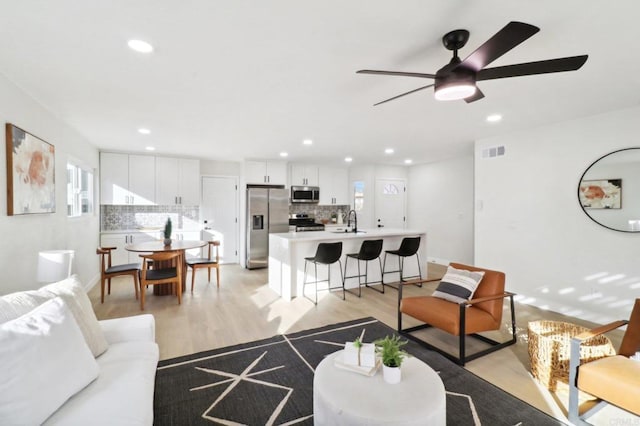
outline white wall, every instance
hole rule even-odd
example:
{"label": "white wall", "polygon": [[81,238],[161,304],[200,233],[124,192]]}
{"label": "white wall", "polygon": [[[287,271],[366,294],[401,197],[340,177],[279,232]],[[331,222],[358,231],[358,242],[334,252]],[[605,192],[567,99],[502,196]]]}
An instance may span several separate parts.
{"label": "white wall", "polygon": [[225,161],[205,160],[200,160],[200,171],[201,175],[229,176],[240,176],[242,171],[242,163],[240,162]]}
{"label": "white wall", "polygon": [[[587,217],[580,207],[577,196],[578,183],[582,174],[591,163],[610,151],[639,145],[640,123],[640,108],[632,108],[501,137],[477,141],[475,149],[475,264],[506,271],[508,289],[521,295],[523,302],[600,323],[628,317],[634,299],[640,295],[640,235],[613,231],[600,226]],[[487,159],[480,158],[481,149],[504,144],[506,156]]]}
{"label": "white wall", "polygon": [[[7,198],[4,191],[0,199],[0,231],[3,243],[0,249],[0,268],[2,275],[0,282],[0,295],[26,289],[34,289],[40,286],[36,281],[38,251],[54,249],[74,249],[76,255],[72,272],[78,273],[82,282],[86,286],[93,285],[99,276],[98,260],[95,250],[98,245],[99,223],[99,199],[96,193],[95,215],[88,217],[68,219],[66,215],[66,162],[71,157],[95,169],[96,179],[99,162],[98,150],[80,135],[28,96],[0,74],[0,121],[4,127],[4,123],[12,123],[55,146],[56,212],[51,214],[39,214],[15,216],[7,216]],[[6,188],[6,155],[4,147],[6,142],[3,137],[3,147],[0,151],[0,188]]]}
{"label": "white wall", "polygon": [[473,155],[428,164],[412,166],[409,170],[408,227],[414,229],[423,229],[427,231],[427,260],[442,264],[447,264],[452,261],[473,264],[473,161]]}

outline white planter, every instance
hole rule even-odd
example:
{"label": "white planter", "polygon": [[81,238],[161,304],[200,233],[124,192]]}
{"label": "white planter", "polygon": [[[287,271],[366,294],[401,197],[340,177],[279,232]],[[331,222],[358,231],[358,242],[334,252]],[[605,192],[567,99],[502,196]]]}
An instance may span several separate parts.
{"label": "white planter", "polygon": [[401,380],[401,367],[389,367],[383,364],[383,378],[387,383],[392,384],[398,384]]}

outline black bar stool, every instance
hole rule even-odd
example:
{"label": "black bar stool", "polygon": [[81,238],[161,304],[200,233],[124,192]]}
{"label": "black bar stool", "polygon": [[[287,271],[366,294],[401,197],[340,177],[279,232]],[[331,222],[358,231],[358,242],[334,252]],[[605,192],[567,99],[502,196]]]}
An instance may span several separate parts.
{"label": "black bar stool", "polygon": [[[386,285],[397,290],[396,287],[384,283],[384,274],[399,273],[401,282],[408,278],[421,278],[420,260],[418,255],[418,251],[420,244],[420,237],[404,237],[398,250],[386,250],[385,253],[383,271],[383,287]],[[412,256],[416,256],[418,268],[418,275],[411,276],[407,277],[403,275],[404,259]],[[398,256],[398,270],[390,271],[386,271],[386,259],[388,254],[394,255]]]}
{"label": "black bar stool", "polygon": [[[303,295],[316,304],[317,304],[318,285],[317,274],[317,265],[320,264],[327,265],[327,279],[319,282],[327,281],[328,285],[327,291],[328,290],[336,289],[341,287],[330,287],[330,265],[338,261],[341,276],[343,295],[343,300],[345,300],[344,283],[344,278],[342,278],[342,266],[340,258],[342,254],[342,242],[337,242],[335,243],[319,243],[314,257],[306,257],[305,259]],[[305,295],[304,290],[307,284],[311,284],[313,282],[307,282],[307,263],[311,261],[314,265],[315,275],[315,300],[310,299]]]}
{"label": "black bar stool", "polygon": [[[359,253],[355,253],[347,254],[345,260],[344,281],[350,278],[359,278],[358,297],[361,297],[361,287],[363,284],[367,287],[371,284],[378,283],[382,284],[382,262],[380,259],[383,243],[382,238],[377,240],[365,240],[361,245]],[[368,262],[376,259],[378,259],[380,268],[381,280],[369,282],[368,279]],[[358,274],[351,276],[347,276],[347,267],[349,258],[353,258],[357,260]],[[365,273],[361,274],[360,261],[365,261]],[[383,284],[381,290],[371,287],[374,290],[384,293],[384,286]],[[364,283],[361,280],[362,276],[366,277]]]}

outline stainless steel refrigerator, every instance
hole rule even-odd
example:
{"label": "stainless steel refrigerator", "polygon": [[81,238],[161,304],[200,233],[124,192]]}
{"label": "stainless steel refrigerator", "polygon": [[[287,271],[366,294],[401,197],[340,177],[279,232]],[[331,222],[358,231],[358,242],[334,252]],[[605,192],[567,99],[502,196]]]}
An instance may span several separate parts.
{"label": "stainless steel refrigerator", "polygon": [[255,187],[247,186],[247,196],[246,263],[248,269],[266,268],[268,264],[269,246],[269,233],[281,233],[288,232],[289,227],[288,222],[289,213],[288,200],[289,195],[288,191],[281,187]]}

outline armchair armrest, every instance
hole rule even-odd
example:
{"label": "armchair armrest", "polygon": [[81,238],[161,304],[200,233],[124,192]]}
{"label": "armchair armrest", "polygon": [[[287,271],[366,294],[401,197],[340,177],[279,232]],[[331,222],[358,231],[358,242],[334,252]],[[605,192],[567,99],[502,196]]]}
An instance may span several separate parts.
{"label": "armchair armrest", "polygon": [[571,339],[576,340],[580,343],[583,341],[604,333],[611,331],[620,327],[628,324],[628,320],[619,320],[581,333]]}
{"label": "armchair armrest", "polygon": [[149,314],[144,314],[135,316],[99,321],[100,325],[104,333],[106,339],[109,344],[133,341],[148,341],[155,342],[155,321],[153,316]]}
{"label": "armchair armrest", "polygon": [[504,293],[496,295],[490,296],[474,299],[469,300],[465,302],[461,302],[461,304],[463,304],[471,306],[471,305],[487,301],[494,300],[502,298],[511,297],[515,295],[515,293],[505,291]]}

